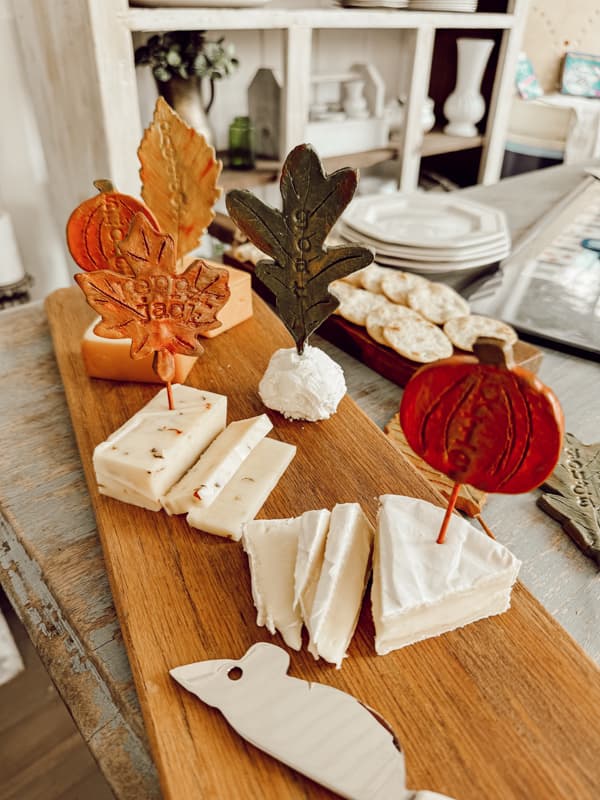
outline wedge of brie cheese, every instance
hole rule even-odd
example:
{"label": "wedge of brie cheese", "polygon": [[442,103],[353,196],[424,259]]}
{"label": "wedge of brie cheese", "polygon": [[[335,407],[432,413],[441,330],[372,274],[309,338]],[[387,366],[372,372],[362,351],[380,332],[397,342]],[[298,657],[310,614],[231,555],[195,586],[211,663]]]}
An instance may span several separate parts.
{"label": "wedge of brie cheese", "polygon": [[311,614],[324,559],[327,533],[329,528],[331,513],[328,509],[306,511],[300,518],[300,528],[297,555],[294,573],[294,607],[298,610],[306,624],[309,635],[309,642],[308,649],[317,658],[317,654],[313,639],[313,633],[311,629]]}
{"label": "wedge of brie cheese", "polygon": [[294,571],[298,546],[298,539],[302,526],[301,517],[289,519],[277,520],[254,520],[244,525],[242,541],[249,560],[253,601],[257,611],[257,625],[266,627],[273,634],[279,631],[287,645],[296,650],[301,648],[302,617],[294,605]]}
{"label": "wedge of brie cheese", "polygon": [[220,431],[224,429],[226,421],[227,400],[225,396],[182,385],[172,386],[175,409],[169,410],[166,389],[159,391],[154,398],[94,450],[93,463],[100,493],[152,510],[161,509],[160,499],[189,468]]}
{"label": "wedge of brie cheese", "polygon": [[309,625],[314,653],[340,668],[347,649],[356,627],[369,574],[370,556],[374,530],[358,503],[337,504],[331,513],[323,563],[310,616]]}
{"label": "wedge of brie cheese", "polygon": [[444,544],[437,544],[436,539],[445,511],[425,501],[396,495],[385,495],[380,498],[371,598],[376,634],[376,652],[381,655],[410,644],[466,625],[477,620],[506,611],[509,607],[511,590],[521,564],[503,545],[487,536],[461,517],[452,515]]}
{"label": "wedge of brie cheese", "polygon": [[189,471],[169,491],[161,500],[163,508],[170,514],[180,514],[189,512],[194,506],[209,506],[239,468],[250,453],[272,428],[272,424],[266,413],[259,416],[230,423],[224,431],[218,435]]}
{"label": "wedge of brie cheese", "polygon": [[254,518],[284,473],[296,452],[296,446],[265,437],[251,452],[216,498],[208,507],[196,506],[189,511],[186,520],[191,526],[209,533],[237,540],[241,538],[243,525]]}

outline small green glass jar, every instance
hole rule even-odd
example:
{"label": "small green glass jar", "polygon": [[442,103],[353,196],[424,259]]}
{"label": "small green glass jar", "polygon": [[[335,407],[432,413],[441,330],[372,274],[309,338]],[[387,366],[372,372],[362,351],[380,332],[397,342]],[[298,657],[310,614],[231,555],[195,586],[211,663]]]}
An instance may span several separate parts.
{"label": "small green glass jar", "polygon": [[250,119],[247,115],[235,117],[229,128],[229,166],[233,169],[252,169],[255,164],[255,155],[254,128]]}

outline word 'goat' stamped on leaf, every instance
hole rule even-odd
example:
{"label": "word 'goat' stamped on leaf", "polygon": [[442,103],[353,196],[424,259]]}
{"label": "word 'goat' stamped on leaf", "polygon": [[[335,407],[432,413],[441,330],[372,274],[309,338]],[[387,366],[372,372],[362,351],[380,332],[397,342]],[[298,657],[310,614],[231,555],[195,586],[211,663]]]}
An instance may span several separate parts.
{"label": "word 'goat' stamped on leaf", "polygon": [[280,186],[283,203],[282,212],[264,203],[247,190],[233,190],[227,194],[226,203],[230,216],[252,243],[273,260],[259,260],[254,274],[275,295],[277,312],[292,335],[300,355],[310,335],[339,306],[339,300],[327,291],[330,283],[368,265],[374,259],[371,250],[358,246],[325,247],[324,242],[334,224],[352,198],[357,185],[358,175],[356,170],[343,168],[327,176],[317,155],[309,145],[300,145],[289,154],[283,167]]}
{"label": "word 'goat' stamped on leaf", "polygon": [[200,355],[204,350],[198,338],[201,333],[220,326],[217,314],[229,298],[228,272],[224,269],[210,267],[201,260],[194,261],[181,274],[176,271],[175,249],[172,237],[156,231],[143,214],[135,214],[129,235],[118,249],[130,267],[131,273],[126,275],[104,270],[75,275],[75,279],[86,295],[87,302],[103,319],[93,328],[96,335],[107,338],[131,338],[132,342],[130,354],[133,359],[140,359],[154,353],[154,368],[160,378],[168,384],[173,378],[175,366],[173,354]]}

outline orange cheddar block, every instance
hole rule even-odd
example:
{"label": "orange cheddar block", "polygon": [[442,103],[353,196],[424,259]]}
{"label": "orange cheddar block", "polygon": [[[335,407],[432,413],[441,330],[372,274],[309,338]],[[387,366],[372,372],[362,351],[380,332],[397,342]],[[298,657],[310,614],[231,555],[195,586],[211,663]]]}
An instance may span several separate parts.
{"label": "orange cheddar block", "polygon": [[[130,358],[131,339],[110,339],[94,335],[93,330],[99,318],[90,325],[84,334],[81,346],[82,355],[87,374],[91,377],[113,380],[158,383],[162,383],[152,368],[152,356],[137,360]],[[226,269],[229,273],[230,298],[218,314],[218,318],[222,323],[221,327],[202,334],[209,339],[228,330],[252,316],[251,274],[234,268],[208,261],[211,266],[218,266]],[[175,372],[174,383],[184,383],[197,359],[193,356],[175,354]]]}
{"label": "orange cheddar block", "polygon": [[221,334],[251,317],[253,312],[252,307],[251,274],[225,265],[207,261],[209,265],[226,269],[229,274],[229,287],[231,294],[229,299],[222,309],[218,312],[217,317],[222,323],[221,327],[208,331],[202,335],[207,338],[212,338]]}

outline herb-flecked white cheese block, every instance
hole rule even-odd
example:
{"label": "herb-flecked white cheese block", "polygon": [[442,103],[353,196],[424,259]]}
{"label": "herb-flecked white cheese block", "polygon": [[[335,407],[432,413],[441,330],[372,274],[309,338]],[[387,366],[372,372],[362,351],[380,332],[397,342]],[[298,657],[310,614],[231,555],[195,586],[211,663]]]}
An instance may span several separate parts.
{"label": "herb-flecked white cheese block", "polygon": [[181,385],[172,386],[175,409],[169,410],[166,389],[161,390],[156,396],[94,450],[93,463],[100,493],[152,510],[161,509],[160,499],[189,468],[212,441],[224,428],[226,423],[227,401],[226,396]]}
{"label": "herb-flecked white cheese block", "polygon": [[190,510],[186,518],[189,525],[209,533],[240,541],[244,524],[253,520],[295,455],[296,446],[265,437],[252,451],[214,501],[207,507],[197,506]]}
{"label": "herb-flecked white cheese block", "polygon": [[170,514],[185,514],[195,506],[207,506],[211,504],[250,453],[272,428],[272,424],[266,413],[255,417],[230,423],[224,431],[218,435],[188,472],[169,491],[161,500],[164,509]]}
{"label": "herb-flecked white cheese block", "polygon": [[249,560],[253,601],[257,611],[257,625],[266,627],[273,634],[279,631],[287,645],[296,650],[300,650],[301,644],[302,619],[299,612],[294,606],[294,573],[298,544],[298,539],[301,529],[301,517],[289,519],[275,520],[253,520],[244,525],[242,541]]}

